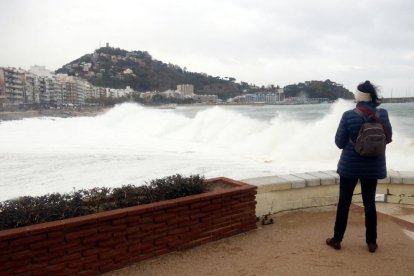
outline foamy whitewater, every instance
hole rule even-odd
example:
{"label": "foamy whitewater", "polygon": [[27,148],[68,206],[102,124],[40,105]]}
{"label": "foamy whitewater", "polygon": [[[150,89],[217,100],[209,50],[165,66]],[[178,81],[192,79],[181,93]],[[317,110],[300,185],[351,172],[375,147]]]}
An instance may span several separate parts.
{"label": "foamy whitewater", "polygon": [[[293,106],[180,107],[174,110],[167,110],[148,108],[133,104],[119,105],[104,114],[94,117],[58,118],[33,118],[15,121],[0,121],[0,201],[25,195],[39,195],[55,192],[69,192],[75,189],[103,186],[114,187],[129,184],[142,185],[145,181],[178,173],[186,175],[198,173],[207,177],[225,176],[236,179],[299,172],[327,170],[335,170],[341,152],[334,144],[335,132],[343,112],[354,107],[353,102],[339,101],[334,104]],[[387,149],[388,169],[414,171],[414,104],[390,104],[384,106],[389,112],[394,131],[394,141]]]}

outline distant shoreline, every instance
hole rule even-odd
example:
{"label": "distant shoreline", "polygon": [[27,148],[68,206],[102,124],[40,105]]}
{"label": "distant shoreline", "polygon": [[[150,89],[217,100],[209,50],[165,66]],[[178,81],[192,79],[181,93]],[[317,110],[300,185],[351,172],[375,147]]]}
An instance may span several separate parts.
{"label": "distant shoreline", "polygon": [[0,121],[19,120],[27,118],[46,117],[58,117],[60,118],[79,117],[83,116],[88,117],[92,117],[97,115],[102,114],[112,108],[84,108],[80,110],[74,109],[46,109],[38,110],[16,111],[4,111],[0,112]]}

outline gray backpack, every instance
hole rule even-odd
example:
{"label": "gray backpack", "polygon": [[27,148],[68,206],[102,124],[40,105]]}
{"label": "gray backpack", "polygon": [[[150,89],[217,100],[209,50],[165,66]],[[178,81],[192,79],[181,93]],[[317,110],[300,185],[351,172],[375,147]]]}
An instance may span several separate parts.
{"label": "gray backpack", "polygon": [[[351,139],[351,142],[354,146],[355,151],[362,156],[371,157],[380,156],[385,154],[386,145],[388,140],[385,129],[382,123],[379,119],[379,110],[377,110],[376,114],[372,113],[369,109],[359,107],[353,110],[362,117],[365,121],[360,129],[355,144]],[[369,120],[370,116],[375,121]]]}

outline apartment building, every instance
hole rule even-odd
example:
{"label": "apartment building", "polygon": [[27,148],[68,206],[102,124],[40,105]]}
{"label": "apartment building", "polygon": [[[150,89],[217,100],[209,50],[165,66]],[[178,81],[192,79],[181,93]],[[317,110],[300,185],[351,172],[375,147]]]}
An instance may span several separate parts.
{"label": "apartment building", "polygon": [[125,89],[115,89],[95,87],[83,79],[65,74],[56,74],[42,66],[33,66],[27,71],[21,69],[0,67],[0,110],[14,110],[26,106],[45,108],[53,107],[72,106],[80,106],[84,105],[87,99],[96,98],[114,97],[114,98],[127,96],[134,91],[129,86]]}
{"label": "apartment building", "polygon": [[190,84],[179,84],[181,85],[177,85],[177,91],[181,92],[184,96],[192,96],[194,93],[194,86]]}
{"label": "apartment building", "polygon": [[25,81],[25,72],[21,69],[6,67],[8,68],[0,68],[0,100],[1,108],[16,108],[23,103],[24,99]]}

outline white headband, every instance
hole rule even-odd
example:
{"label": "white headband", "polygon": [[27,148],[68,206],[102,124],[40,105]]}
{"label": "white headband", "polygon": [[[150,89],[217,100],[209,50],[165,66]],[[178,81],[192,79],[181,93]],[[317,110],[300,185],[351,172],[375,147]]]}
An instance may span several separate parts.
{"label": "white headband", "polygon": [[355,101],[358,102],[371,102],[372,100],[371,95],[369,93],[365,93],[358,90],[356,90],[355,95]]}

